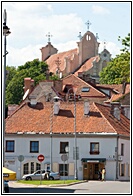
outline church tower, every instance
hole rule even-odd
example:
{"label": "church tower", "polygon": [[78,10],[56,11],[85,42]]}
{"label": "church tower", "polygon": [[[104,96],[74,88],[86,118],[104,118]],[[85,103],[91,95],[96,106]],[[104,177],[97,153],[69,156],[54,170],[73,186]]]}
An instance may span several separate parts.
{"label": "church tower", "polygon": [[88,20],[87,23],[87,31],[82,38],[81,33],[79,36],[80,40],[81,41],[77,42],[78,46],[79,58],[79,65],[80,65],[88,59],[92,57],[97,56],[98,54],[99,43],[97,41],[97,37],[98,39],[97,35],[96,38],[93,33],[89,31],[89,27],[91,24]]}
{"label": "church tower", "polygon": [[44,47],[43,47],[40,49],[42,54],[42,61],[46,61],[50,56],[57,53],[59,51],[55,48],[54,48],[50,41],[50,37],[52,37],[52,34],[51,36],[49,32],[46,36],[48,37],[48,44]]}

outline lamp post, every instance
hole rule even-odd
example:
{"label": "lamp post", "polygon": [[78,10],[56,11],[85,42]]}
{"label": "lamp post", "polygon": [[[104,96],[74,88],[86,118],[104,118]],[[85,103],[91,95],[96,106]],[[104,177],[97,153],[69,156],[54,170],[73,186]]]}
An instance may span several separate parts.
{"label": "lamp post", "polygon": [[73,155],[75,162],[74,177],[75,181],[76,180],[78,179],[77,170],[77,158],[78,160],[77,153],[77,143],[76,128],[76,98],[77,86],[74,86],[68,90],[68,97],[69,95],[69,91],[72,90],[73,90],[74,96],[74,148]]}
{"label": "lamp post", "polygon": [[8,53],[6,50],[6,37],[12,32],[8,31],[11,29],[7,27],[9,26],[6,26],[7,16],[6,9],[4,9],[3,20],[4,18],[3,28],[4,44],[4,56],[3,54],[4,60],[4,66],[3,73],[4,71],[3,78],[3,167],[5,164],[5,96],[6,80],[6,56]]}
{"label": "lamp post", "polygon": [[74,133],[75,135],[74,140],[75,154],[75,174],[74,177],[76,181],[78,179],[77,172],[77,144],[76,129],[76,97],[77,87],[75,86],[73,86],[74,98]]}

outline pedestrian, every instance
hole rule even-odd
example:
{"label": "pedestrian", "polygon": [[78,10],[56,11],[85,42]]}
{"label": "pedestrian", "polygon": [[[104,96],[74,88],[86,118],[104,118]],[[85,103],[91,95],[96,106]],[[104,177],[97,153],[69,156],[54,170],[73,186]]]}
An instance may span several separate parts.
{"label": "pedestrian", "polygon": [[101,174],[102,172],[102,181],[106,180],[105,179],[105,175],[106,171],[105,168],[103,168]]}
{"label": "pedestrian", "polygon": [[102,179],[101,175],[102,177],[101,172],[101,170],[99,170],[98,173],[98,180],[101,180]]}

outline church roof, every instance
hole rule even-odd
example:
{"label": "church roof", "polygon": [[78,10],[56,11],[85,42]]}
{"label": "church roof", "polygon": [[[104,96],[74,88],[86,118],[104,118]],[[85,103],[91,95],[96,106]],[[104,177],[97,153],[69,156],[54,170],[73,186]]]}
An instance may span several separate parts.
{"label": "church roof", "polygon": [[65,69],[64,64],[64,60],[67,56],[69,59],[73,58],[73,55],[76,54],[77,54],[77,48],[67,51],[51,55],[47,60],[46,62],[49,66],[50,73],[51,72],[56,73],[57,67],[56,61],[59,57],[60,64],[59,66],[61,71],[63,71]]}
{"label": "church roof", "polygon": [[78,73],[83,72],[85,72],[89,70],[93,67],[93,62],[98,62],[100,60],[99,57],[100,56],[94,56],[96,57],[92,57],[83,64],[79,69],[77,69],[79,70],[74,73],[77,77],[78,75]]}

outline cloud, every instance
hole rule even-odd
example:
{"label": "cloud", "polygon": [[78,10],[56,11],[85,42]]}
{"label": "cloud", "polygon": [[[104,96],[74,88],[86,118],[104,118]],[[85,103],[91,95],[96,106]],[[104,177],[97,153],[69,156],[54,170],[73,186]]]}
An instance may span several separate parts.
{"label": "cloud", "polygon": [[102,6],[94,5],[92,7],[92,12],[95,14],[102,14],[100,15],[110,14],[110,11]]}
{"label": "cloud", "polygon": [[25,47],[19,49],[19,48],[8,47],[9,54],[7,56],[7,65],[11,66],[15,66],[17,67],[21,65],[23,65],[28,61],[34,61],[32,60],[37,59],[41,60],[41,52],[40,50],[41,46],[39,45],[34,45],[36,46],[30,45],[29,45]]}

